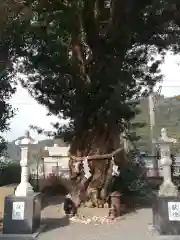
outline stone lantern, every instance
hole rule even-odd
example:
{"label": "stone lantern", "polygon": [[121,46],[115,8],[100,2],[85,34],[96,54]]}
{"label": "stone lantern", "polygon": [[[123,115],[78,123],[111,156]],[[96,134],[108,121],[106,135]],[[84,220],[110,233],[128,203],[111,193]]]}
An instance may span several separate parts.
{"label": "stone lantern", "polygon": [[160,163],[163,169],[163,182],[160,187],[159,191],[159,195],[162,196],[176,196],[178,195],[178,191],[177,188],[172,181],[171,170],[172,161],[171,156],[171,152],[170,147],[172,144],[177,142],[176,139],[172,138],[169,138],[167,135],[167,131],[164,127],[161,131],[161,138],[155,143],[159,144],[160,150]]}
{"label": "stone lantern", "polygon": [[21,159],[20,163],[21,169],[21,181],[17,188],[16,187],[15,196],[29,196],[33,194],[34,193],[33,188],[29,182],[29,167],[28,163],[29,153],[30,148],[29,150],[30,145],[35,144],[39,143],[38,142],[31,138],[30,135],[29,131],[26,131],[24,136],[19,138],[15,142],[16,145],[20,145],[21,151]]}
{"label": "stone lantern", "polygon": [[34,192],[32,187],[29,181],[29,167],[28,160],[32,157],[33,147],[31,150],[31,145],[39,143],[30,137],[29,131],[25,131],[25,136],[18,138],[15,142],[16,145],[20,145],[21,149],[21,159],[20,163],[21,167],[21,181],[17,188],[16,187],[15,195],[10,195],[6,197],[5,202],[4,210],[3,227],[3,231],[2,238],[15,239],[34,239],[42,230],[42,226],[40,225],[41,221],[41,207],[42,197],[40,193]]}
{"label": "stone lantern", "polygon": [[177,188],[172,181],[171,168],[172,163],[170,146],[178,141],[175,139],[167,137],[167,131],[163,128],[161,131],[161,136],[157,142],[155,142],[159,145],[160,151],[160,163],[162,167],[163,171],[163,181],[157,193],[158,194],[154,193],[154,197],[152,202],[153,218],[153,228],[161,235],[180,235],[180,197]]}

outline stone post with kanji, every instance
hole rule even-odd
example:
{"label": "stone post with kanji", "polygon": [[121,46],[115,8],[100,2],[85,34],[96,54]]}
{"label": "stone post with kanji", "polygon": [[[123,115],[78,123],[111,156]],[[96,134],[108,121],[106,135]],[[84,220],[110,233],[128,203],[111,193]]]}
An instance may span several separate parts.
{"label": "stone post with kanji", "polygon": [[159,140],[155,142],[159,145],[160,149],[160,164],[163,170],[163,181],[160,187],[159,192],[159,196],[176,196],[178,195],[178,191],[177,188],[172,181],[171,168],[172,163],[171,154],[171,145],[177,142],[176,139],[172,138],[169,138],[167,134],[167,130],[165,128],[161,129],[161,136]]}
{"label": "stone post with kanji", "polygon": [[29,131],[26,131],[24,136],[18,138],[15,142],[16,145],[20,145],[21,151],[21,159],[20,163],[21,169],[21,180],[20,184],[16,187],[15,195],[10,195],[6,196],[5,200],[4,209],[3,228],[2,235],[1,239],[35,239],[40,233],[43,229],[45,225],[41,225],[41,221],[42,197],[41,193],[34,192],[32,187],[29,181],[29,163],[35,158],[36,159],[37,154],[39,151],[39,147],[38,142],[31,138]]}

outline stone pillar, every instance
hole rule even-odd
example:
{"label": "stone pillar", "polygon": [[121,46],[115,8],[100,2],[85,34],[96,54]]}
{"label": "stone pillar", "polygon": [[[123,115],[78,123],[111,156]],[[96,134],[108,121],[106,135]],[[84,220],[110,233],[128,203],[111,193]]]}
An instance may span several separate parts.
{"label": "stone pillar", "polygon": [[175,140],[177,139],[170,138],[167,136],[167,132],[166,129],[163,128],[161,131],[161,138],[155,143],[158,143],[160,147],[160,157],[161,155],[160,163],[163,169],[163,182],[159,190],[159,196],[176,196],[178,195],[178,191],[177,188],[172,181],[171,170],[172,161],[171,156],[171,152],[170,148],[171,144],[178,142]]}
{"label": "stone pillar", "polygon": [[15,196],[19,196],[17,197],[24,196],[30,196],[34,194],[33,188],[29,182],[29,169],[28,162],[29,150],[29,146],[32,144],[36,144],[37,142],[31,138],[29,133],[27,130],[24,137],[20,137],[15,143],[16,145],[20,145],[21,149],[21,159],[20,163],[21,169],[21,181],[17,188],[15,192]]}

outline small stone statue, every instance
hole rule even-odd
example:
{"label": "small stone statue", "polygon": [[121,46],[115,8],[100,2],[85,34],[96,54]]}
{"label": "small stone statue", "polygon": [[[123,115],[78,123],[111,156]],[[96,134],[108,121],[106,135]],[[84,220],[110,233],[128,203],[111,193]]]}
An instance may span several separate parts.
{"label": "small stone statue", "polygon": [[65,197],[63,205],[63,207],[65,214],[69,216],[75,216],[77,213],[77,209],[74,202],[72,200],[69,194]]}

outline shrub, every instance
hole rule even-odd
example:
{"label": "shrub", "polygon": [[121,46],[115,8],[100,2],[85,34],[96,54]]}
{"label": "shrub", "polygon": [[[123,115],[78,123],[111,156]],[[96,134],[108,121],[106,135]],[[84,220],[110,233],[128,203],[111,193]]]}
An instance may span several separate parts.
{"label": "shrub", "polygon": [[20,165],[15,163],[9,162],[0,161],[0,186],[2,186],[15,183],[19,183],[21,178],[21,169]]}
{"label": "shrub", "polygon": [[109,186],[109,192],[119,191],[117,192],[119,192],[125,197],[136,199],[143,201],[148,201],[151,199],[151,195],[152,191],[150,184],[148,182],[147,175],[145,169],[145,164],[143,160],[138,153],[139,152],[131,152],[130,156],[129,154],[129,159],[126,165],[121,169],[121,173],[119,177],[113,177],[113,178],[110,185]]}

